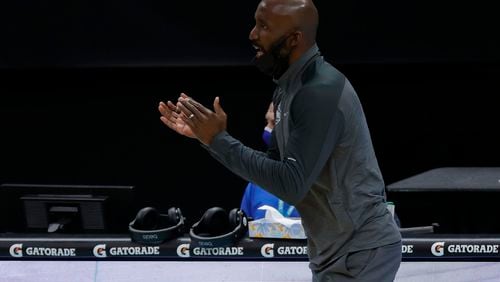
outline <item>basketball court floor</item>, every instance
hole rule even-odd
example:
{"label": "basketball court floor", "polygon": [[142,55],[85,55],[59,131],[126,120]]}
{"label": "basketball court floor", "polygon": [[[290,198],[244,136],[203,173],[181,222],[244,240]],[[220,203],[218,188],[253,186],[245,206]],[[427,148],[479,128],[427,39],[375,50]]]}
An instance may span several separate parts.
{"label": "basketball court floor", "polygon": [[[311,282],[311,276],[306,262],[264,262],[260,261],[236,262],[213,261],[209,262],[137,261],[0,261],[0,282],[129,282],[136,281],[161,282],[165,281],[170,282],[193,282],[197,281],[212,282],[285,282],[291,281],[302,282]],[[403,262],[396,278],[397,282],[429,282],[452,281],[456,282],[477,281],[500,281],[500,262]]]}

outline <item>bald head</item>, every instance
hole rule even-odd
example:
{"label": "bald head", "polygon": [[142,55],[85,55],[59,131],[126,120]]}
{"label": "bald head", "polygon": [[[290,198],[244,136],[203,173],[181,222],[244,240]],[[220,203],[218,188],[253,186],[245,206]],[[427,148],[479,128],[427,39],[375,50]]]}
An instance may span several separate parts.
{"label": "bald head", "polygon": [[292,29],[296,29],[303,32],[304,40],[311,44],[315,42],[316,34],[319,20],[317,10],[312,0],[262,0],[259,5],[278,17],[284,17],[288,18],[289,28]]}
{"label": "bald head", "polygon": [[[316,8],[311,0],[261,0],[255,12],[255,24],[248,37],[256,49],[256,59],[263,58],[272,56],[274,59],[281,60],[285,57],[289,66],[297,60],[316,43],[316,33],[318,25],[318,13]],[[275,51],[277,54],[270,54]]]}

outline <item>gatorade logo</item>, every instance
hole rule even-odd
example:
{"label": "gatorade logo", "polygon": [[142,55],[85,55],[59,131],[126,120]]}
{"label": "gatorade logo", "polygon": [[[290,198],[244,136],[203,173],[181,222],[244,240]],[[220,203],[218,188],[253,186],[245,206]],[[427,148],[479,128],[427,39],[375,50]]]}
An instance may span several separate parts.
{"label": "gatorade logo", "polygon": [[190,244],[182,244],[178,246],[176,252],[177,250],[177,255],[180,257],[186,257],[184,258],[190,257],[190,251],[189,253]]}
{"label": "gatorade logo", "polygon": [[443,256],[444,254],[444,247],[445,243],[443,242],[435,242],[431,247],[431,253],[435,256]]}
{"label": "gatorade logo", "polygon": [[22,250],[23,244],[14,244],[10,247],[9,252],[12,257],[23,257],[23,253]]}
{"label": "gatorade logo", "polygon": [[270,244],[264,244],[261,248],[261,254],[263,257],[270,258],[274,257],[274,244],[272,243],[268,243]]}
{"label": "gatorade logo", "polygon": [[107,257],[106,250],[106,244],[101,244],[97,245],[93,248],[93,252],[94,256],[99,258],[103,258]]}

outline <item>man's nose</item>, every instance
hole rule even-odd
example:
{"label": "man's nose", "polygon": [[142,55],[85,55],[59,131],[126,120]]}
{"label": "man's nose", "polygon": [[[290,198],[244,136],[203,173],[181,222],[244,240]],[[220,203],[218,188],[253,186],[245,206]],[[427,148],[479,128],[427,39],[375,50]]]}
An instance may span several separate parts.
{"label": "man's nose", "polygon": [[250,41],[254,41],[258,39],[257,33],[256,31],[256,27],[253,27],[251,31],[250,30],[249,39]]}

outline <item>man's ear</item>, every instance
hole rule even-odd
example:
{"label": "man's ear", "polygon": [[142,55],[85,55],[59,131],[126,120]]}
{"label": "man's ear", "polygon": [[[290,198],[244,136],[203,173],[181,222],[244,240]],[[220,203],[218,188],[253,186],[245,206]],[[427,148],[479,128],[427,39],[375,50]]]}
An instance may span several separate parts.
{"label": "man's ear", "polygon": [[290,42],[289,43],[291,47],[295,47],[300,44],[299,43],[302,39],[303,41],[303,35],[302,31],[295,31],[295,32],[291,34],[293,35],[288,38],[290,38]]}

